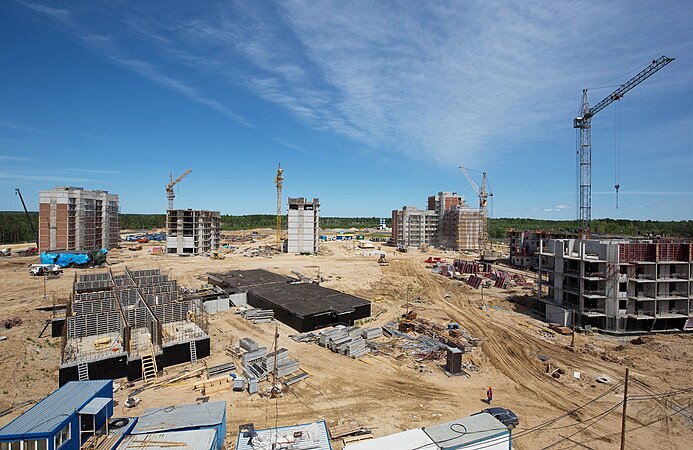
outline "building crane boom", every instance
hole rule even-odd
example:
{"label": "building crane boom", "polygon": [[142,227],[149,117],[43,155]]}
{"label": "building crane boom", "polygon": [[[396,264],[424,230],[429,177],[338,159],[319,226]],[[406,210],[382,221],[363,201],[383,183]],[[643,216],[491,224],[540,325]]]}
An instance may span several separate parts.
{"label": "building crane boom", "polygon": [[479,187],[471,175],[468,169],[460,165],[459,168],[465,176],[479,198],[480,221],[479,226],[479,247],[480,255],[483,257],[485,251],[490,250],[489,246],[488,223],[488,198],[494,195],[488,191],[487,173],[483,171],[481,187]]}
{"label": "building crane boom", "polygon": [[277,199],[276,200],[276,245],[277,251],[281,253],[282,249],[281,248],[281,199],[284,176],[283,175],[284,170],[281,168],[281,164],[279,163],[275,179]]}
{"label": "building crane boom", "polygon": [[190,173],[191,173],[192,169],[188,169],[181,175],[177,179],[173,180],[173,173],[170,174],[170,182],[166,185],[166,190],[168,202],[168,210],[173,210],[173,204],[175,196],[174,192],[173,187],[177,184]]}
{"label": "building crane boom", "polygon": [[23,197],[19,188],[15,188],[15,192],[19,197],[26,215],[26,217],[33,235],[34,235],[36,242],[37,249],[39,246],[39,240],[38,233],[37,233],[28,211],[25,203],[23,199]]}
{"label": "building crane boom", "polygon": [[[580,111],[580,116],[574,119],[573,127],[579,130],[578,148],[579,158],[579,181],[580,185],[579,225],[580,231],[583,236],[589,235],[591,219],[591,121],[592,117],[615,101],[620,100],[626,93],[674,60],[675,59],[664,56],[652,61],[652,63],[590,109],[588,98],[588,89],[583,89]],[[617,190],[621,186],[615,185]]]}

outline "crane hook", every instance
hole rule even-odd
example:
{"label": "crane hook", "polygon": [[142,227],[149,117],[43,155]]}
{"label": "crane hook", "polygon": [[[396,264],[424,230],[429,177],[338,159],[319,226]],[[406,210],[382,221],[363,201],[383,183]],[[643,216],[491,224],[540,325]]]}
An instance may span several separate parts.
{"label": "crane hook", "polygon": [[616,209],[620,208],[619,207],[618,202],[618,196],[620,185],[621,184],[615,184],[616,196]]}

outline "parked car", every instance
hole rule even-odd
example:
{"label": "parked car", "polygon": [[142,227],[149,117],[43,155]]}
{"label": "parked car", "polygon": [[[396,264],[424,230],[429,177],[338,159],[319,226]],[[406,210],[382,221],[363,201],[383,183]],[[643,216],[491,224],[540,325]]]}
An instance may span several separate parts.
{"label": "parked car", "polygon": [[519,425],[519,420],[515,413],[509,409],[500,407],[491,407],[493,408],[488,408],[475,414],[481,414],[486,413],[491,415],[502,423],[510,429],[512,429]]}

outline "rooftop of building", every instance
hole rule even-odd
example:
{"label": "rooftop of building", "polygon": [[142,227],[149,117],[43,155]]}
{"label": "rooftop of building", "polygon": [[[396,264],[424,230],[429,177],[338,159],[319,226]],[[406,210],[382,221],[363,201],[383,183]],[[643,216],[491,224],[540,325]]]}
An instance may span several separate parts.
{"label": "rooftop of building", "polygon": [[216,448],[216,442],[217,438],[215,429],[203,429],[199,430],[193,430],[162,432],[142,435],[127,435],[115,450],[130,450],[134,448],[138,450],[160,450],[163,448],[183,448],[191,450],[210,450]]}
{"label": "rooftop of building", "polygon": [[508,428],[499,421],[489,414],[485,413],[477,414],[453,421],[429,427],[423,427],[424,432],[442,449],[451,449],[465,447],[481,441],[486,442],[491,439],[500,438],[510,434]]}
{"label": "rooftop of building", "polygon": [[[236,446],[236,450],[272,450],[276,448],[289,448],[297,450],[305,449],[318,450],[330,450],[332,449],[325,420],[313,423],[258,430],[254,431],[255,437],[251,438],[250,433],[239,433]],[[277,446],[276,443],[282,443],[281,447]]]}
{"label": "rooftop of building", "polygon": [[304,317],[329,311],[339,313],[347,312],[363,305],[371,303],[367,300],[314,284],[310,283],[297,283],[295,279],[261,269],[253,270],[238,270],[221,273],[215,273],[209,274],[209,283],[237,292],[251,292],[255,295],[266,299],[279,307],[287,310],[299,317]]}
{"label": "rooftop of building", "polygon": [[288,204],[313,204],[319,206],[319,198],[313,198],[312,201],[308,201],[307,199],[302,197],[297,197],[299,198],[288,198]]}
{"label": "rooftop of building", "polygon": [[222,401],[220,402],[211,402],[198,404],[178,405],[159,408],[154,408],[146,409],[133,429],[131,433],[136,435],[140,434],[153,433],[192,428],[207,427],[215,426],[220,424],[225,420],[226,406],[226,402]]}
{"label": "rooftop of building", "polygon": [[94,380],[92,381],[75,381],[67,383],[46,397],[23,414],[15,419],[0,430],[0,439],[9,439],[31,435],[53,435],[66,422],[70,415],[83,408],[98,394],[103,391],[112,396],[112,380]]}

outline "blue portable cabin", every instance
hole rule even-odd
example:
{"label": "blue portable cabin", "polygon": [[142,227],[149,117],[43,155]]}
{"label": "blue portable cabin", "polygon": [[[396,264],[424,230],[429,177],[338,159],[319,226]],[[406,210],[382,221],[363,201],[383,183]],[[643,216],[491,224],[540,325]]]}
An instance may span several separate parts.
{"label": "blue portable cabin", "polygon": [[[79,450],[81,446],[81,438],[88,439],[92,431],[101,429],[113,413],[113,388],[111,380],[95,380],[91,381],[74,381],[65,384],[8,424],[0,430],[0,450]],[[81,436],[80,430],[90,430]]]}
{"label": "blue portable cabin", "polygon": [[226,433],[226,401],[196,404],[180,405],[146,409],[129,434],[136,435],[143,435],[173,431],[214,429],[216,433],[216,449],[221,450],[224,445],[224,440]]}

